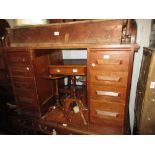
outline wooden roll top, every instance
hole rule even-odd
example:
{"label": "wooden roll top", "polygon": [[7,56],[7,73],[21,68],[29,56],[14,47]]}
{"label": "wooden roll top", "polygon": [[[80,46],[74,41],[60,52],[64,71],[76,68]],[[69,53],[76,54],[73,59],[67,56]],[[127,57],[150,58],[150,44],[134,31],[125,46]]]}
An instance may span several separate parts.
{"label": "wooden roll top", "polygon": [[44,47],[50,47],[54,45],[59,45],[60,47],[65,44],[66,46],[77,45],[80,47],[79,45],[83,45],[83,47],[86,47],[93,44],[103,44],[101,45],[108,44],[126,44],[135,43],[136,29],[136,23],[132,20],[86,20],[84,21],[80,21],[64,23],[51,24],[32,26],[19,27],[11,28],[7,29],[11,47],[33,47],[37,46]]}

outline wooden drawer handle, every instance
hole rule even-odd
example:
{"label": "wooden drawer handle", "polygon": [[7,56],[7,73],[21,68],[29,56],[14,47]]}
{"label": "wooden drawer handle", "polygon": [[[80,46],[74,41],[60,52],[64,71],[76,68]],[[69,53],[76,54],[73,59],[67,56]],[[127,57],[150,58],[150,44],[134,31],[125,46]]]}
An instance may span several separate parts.
{"label": "wooden drawer handle", "polygon": [[107,60],[101,59],[97,59],[97,64],[102,65],[102,64],[113,65],[120,65],[121,64],[121,60]]}
{"label": "wooden drawer handle", "polygon": [[97,95],[99,95],[103,96],[101,95],[105,96],[103,95],[107,96],[111,96],[118,97],[119,95],[119,93],[118,92],[114,92],[104,91],[100,91],[98,90],[96,91]]}
{"label": "wooden drawer handle", "polygon": [[114,76],[101,76],[100,75],[96,76],[97,81],[98,80],[107,81],[114,81],[118,82],[120,79],[120,77]]}
{"label": "wooden drawer handle", "polygon": [[116,112],[111,112],[99,110],[96,110],[97,115],[104,116],[117,117],[118,115],[118,113]]}

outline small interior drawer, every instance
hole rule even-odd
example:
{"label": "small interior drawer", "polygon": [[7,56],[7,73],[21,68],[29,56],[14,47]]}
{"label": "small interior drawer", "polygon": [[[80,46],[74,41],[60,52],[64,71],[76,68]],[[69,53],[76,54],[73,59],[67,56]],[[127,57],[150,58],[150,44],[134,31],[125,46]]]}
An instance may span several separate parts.
{"label": "small interior drawer", "polygon": [[4,58],[0,56],[0,69],[4,69],[5,68],[4,59]]}
{"label": "small interior drawer", "polygon": [[50,74],[57,74],[72,75],[86,75],[86,65],[51,65],[50,64],[49,69]]}

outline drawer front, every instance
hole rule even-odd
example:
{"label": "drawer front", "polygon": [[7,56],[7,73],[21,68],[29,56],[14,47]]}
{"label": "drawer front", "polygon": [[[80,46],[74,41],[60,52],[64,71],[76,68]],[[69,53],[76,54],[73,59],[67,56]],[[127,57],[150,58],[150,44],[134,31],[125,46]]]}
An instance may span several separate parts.
{"label": "drawer front", "polygon": [[32,90],[24,89],[20,89],[14,88],[14,91],[17,96],[28,98],[35,98],[36,95],[34,91]]}
{"label": "drawer front", "polygon": [[103,85],[116,86],[127,87],[128,72],[108,72],[92,70],[90,72],[90,83],[92,84],[99,85]]}
{"label": "drawer front", "polygon": [[28,52],[18,51],[20,52],[7,52],[6,55],[7,61],[9,64],[10,65],[25,65],[30,64],[30,56]]}
{"label": "drawer front", "polygon": [[6,68],[5,67],[4,60],[3,56],[0,56],[0,69]]}
{"label": "drawer front", "polygon": [[0,83],[2,84],[8,82],[8,78],[7,78],[5,73],[4,72],[0,70]]}
{"label": "drawer front", "polygon": [[17,96],[17,104],[20,109],[28,110],[32,110],[36,111],[37,110],[38,112],[38,107],[36,103],[36,100],[32,98],[29,98]]}
{"label": "drawer front", "polygon": [[32,68],[29,66],[18,66],[14,67],[9,67],[10,76],[13,77],[32,77],[33,75]]}
{"label": "drawer front", "polygon": [[90,85],[90,97],[94,99],[102,99],[112,102],[119,102],[124,104],[126,97],[126,88],[117,87],[103,86]]}
{"label": "drawer front", "polygon": [[120,72],[128,71],[129,61],[129,51],[111,51],[95,50],[91,50],[89,56],[90,54],[89,61],[90,65],[90,69],[94,70],[95,69],[99,69],[97,70],[103,69],[105,71],[122,71]]}
{"label": "drawer front", "polygon": [[106,102],[99,100],[92,100],[91,98],[90,103],[90,119],[91,123],[93,123],[102,125],[109,124],[107,125],[112,125],[120,127],[123,127],[124,123],[124,107],[125,109],[124,105],[118,104],[120,103],[114,103],[116,102],[112,103]]}
{"label": "drawer front", "polygon": [[86,75],[86,67],[64,67],[66,66],[62,67],[60,67],[54,66],[56,67],[51,67],[49,68],[50,74],[57,74],[72,75]]}
{"label": "drawer front", "polygon": [[23,78],[16,77],[12,78],[13,82],[14,89],[15,88],[19,89],[34,90],[35,88],[34,79],[30,78],[25,78],[21,77]]}
{"label": "drawer front", "polygon": [[16,99],[18,107],[22,109],[29,110],[35,110],[39,108],[37,104],[37,98],[35,92],[31,91],[24,90],[18,89],[20,90],[16,89],[14,91],[16,95]]}

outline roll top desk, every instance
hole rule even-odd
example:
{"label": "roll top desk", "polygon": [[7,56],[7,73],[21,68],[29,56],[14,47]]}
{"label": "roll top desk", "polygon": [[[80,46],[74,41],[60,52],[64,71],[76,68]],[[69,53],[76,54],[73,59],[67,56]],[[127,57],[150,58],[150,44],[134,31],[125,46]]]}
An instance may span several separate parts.
{"label": "roll top desk", "polygon": [[[138,46],[135,42],[136,34],[136,24],[134,20],[88,20],[86,21],[82,21],[34,26],[24,27],[16,27],[8,30],[8,37],[11,43],[4,50],[13,89],[18,111],[18,121],[30,127],[35,131],[39,131],[48,134],[123,134],[127,133],[126,130],[128,119],[128,104],[130,89],[134,52],[138,50]],[[73,83],[70,76],[75,75],[84,76],[85,80],[81,87],[76,86],[75,90],[80,93],[75,97],[84,104],[84,108],[81,110],[83,115],[79,115],[79,111],[75,111],[71,110],[69,114],[71,121],[66,120],[63,114],[63,110],[59,111],[55,109],[55,82],[44,78],[50,74],[60,74],[68,77],[68,82],[71,86]],[[87,52],[87,59],[85,64],[62,64],[63,59],[62,54],[62,49],[85,49]],[[58,84],[60,96],[68,95],[72,90],[65,88],[67,87],[64,83],[64,79],[60,79]],[[84,117],[86,124],[83,123],[81,116]],[[60,100],[65,103],[65,97]]]}

